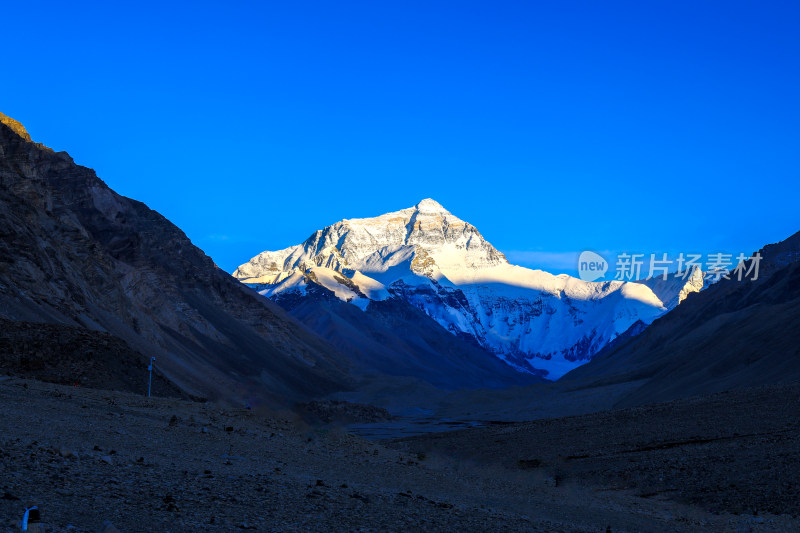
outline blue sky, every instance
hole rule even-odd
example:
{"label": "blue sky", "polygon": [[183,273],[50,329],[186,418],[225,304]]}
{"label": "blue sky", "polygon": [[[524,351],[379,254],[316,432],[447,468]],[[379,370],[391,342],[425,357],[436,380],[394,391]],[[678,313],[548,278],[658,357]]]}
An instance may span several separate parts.
{"label": "blue sky", "polygon": [[0,110],[24,123],[35,140],[68,152],[122,194],[141,200],[173,221],[228,272],[258,252],[297,244],[317,229],[341,219],[376,215],[410,206],[429,196],[475,226],[515,263],[572,272],[571,259],[581,250],[655,252],[749,252],[800,230],[797,204],[800,190],[800,8],[795,2],[287,2],[187,3],[29,2],[3,5],[4,81],[0,86]]}

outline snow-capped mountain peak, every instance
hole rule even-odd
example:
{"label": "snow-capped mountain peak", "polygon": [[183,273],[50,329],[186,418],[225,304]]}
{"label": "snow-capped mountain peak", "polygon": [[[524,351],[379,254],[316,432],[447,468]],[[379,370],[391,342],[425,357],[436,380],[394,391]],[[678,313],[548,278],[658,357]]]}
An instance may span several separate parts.
{"label": "snow-capped mountain peak", "polygon": [[442,268],[453,270],[484,268],[508,263],[504,255],[487,242],[475,227],[453,215],[433,199],[424,199],[413,207],[371,218],[345,219],[314,233],[302,244],[275,252],[263,252],[235,270],[234,276],[246,282],[255,283],[272,283],[279,274],[299,269],[304,271],[315,266],[324,266],[337,270],[344,268],[362,270],[367,265],[375,262],[375,254],[389,256],[401,247],[424,250],[430,260]]}
{"label": "snow-capped mountain peak", "polygon": [[369,313],[369,302],[400,297],[420,309],[454,334],[469,337],[515,368],[555,379],[590,359],[592,355],[639,320],[647,324],[668,310],[664,302],[677,306],[684,292],[694,289],[674,280],[663,284],[614,281],[588,282],[565,275],[557,275],[509,264],[505,256],[491,245],[475,227],[452,214],[430,197],[412,207],[370,218],[345,219],[315,232],[301,244],[275,252],[265,251],[239,267],[233,275],[275,300],[291,293],[304,294],[308,283],[319,285]]}
{"label": "snow-capped mountain peak", "polygon": [[436,201],[430,198],[427,198],[422,200],[417,204],[414,207],[418,212],[423,213],[436,214],[449,215],[450,213],[440,204]]}

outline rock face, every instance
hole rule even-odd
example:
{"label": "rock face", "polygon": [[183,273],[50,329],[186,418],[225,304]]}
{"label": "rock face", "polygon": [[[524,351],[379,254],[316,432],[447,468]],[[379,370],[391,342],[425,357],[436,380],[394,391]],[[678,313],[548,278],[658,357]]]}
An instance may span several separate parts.
{"label": "rock face", "polygon": [[166,376],[189,394],[238,400],[255,396],[274,398],[309,398],[349,386],[345,358],[270,302],[262,298],[222,271],[171,222],[142,203],[117,195],[89,169],[76,165],[66,153],[57,153],[33,142],[19,123],[4,116],[0,130],[0,317],[15,321],[62,324],[107,333],[124,340],[133,351],[157,358],[157,364]]}
{"label": "rock face", "polygon": [[432,199],[425,199],[413,207],[367,219],[346,219],[316,232],[303,243],[283,250],[263,252],[235,270],[233,275],[272,299],[287,293],[304,294],[310,282],[320,285],[369,314],[373,304],[397,297],[417,307],[453,334],[469,338],[516,369],[553,379],[588,361],[596,352],[639,320],[647,324],[680,302],[683,294],[696,289],[696,279],[671,279],[661,283],[643,284],[617,281],[589,283],[564,275],[554,275],[509,264],[505,256],[484,239],[475,227],[460,219]]}
{"label": "rock face", "polygon": [[31,138],[24,126],[19,122],[12,118],[0,112],[0,123],[4,124],[9,127],[12,131],[25,140],[29,142],[33,142]]}

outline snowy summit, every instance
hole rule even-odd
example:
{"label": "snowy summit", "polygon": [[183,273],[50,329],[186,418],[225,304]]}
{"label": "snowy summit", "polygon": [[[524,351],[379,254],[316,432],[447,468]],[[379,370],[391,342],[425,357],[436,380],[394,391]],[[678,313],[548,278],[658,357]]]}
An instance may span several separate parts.
{"label": "snowy summit", "polygon": [[370,301],[401,297],[417,307],[454,334],[466,335],[516,369],[555,379],[589,360],[601,348],[639,321],[647,324],[668,310],[689,292],[699,290],[689,279],[659,285],[618,281],[588,282],[565,275],[555,275],[510,264],[504,255],[483,238],[478,229],[450,213],[440,203],[428,198],[409,208],[371,218],[346,219],[317,231],[301,244],[277,251],[265,251],[239,267],[233,275],[272,299],[295,293],[303,294],[308,283],[317,283],[368,313]]}

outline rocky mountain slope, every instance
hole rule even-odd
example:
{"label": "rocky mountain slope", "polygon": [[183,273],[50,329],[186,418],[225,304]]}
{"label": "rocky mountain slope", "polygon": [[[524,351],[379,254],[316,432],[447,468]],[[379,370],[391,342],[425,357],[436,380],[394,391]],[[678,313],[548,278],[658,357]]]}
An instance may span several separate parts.
{"label": "rocky mountain slope", "polygon": [[[118,337],[107,333],[74,326],[13,321],[0,318],[0,369],[13,375],[22,375],[53,383],[59,383],[73,386],[122,390],[141,394],[146,392],[149,377],[147,359]],[[157,368],[152,377],[151,389],[153,395],[178,397],[185,396],[180,389],[163,377]]]}
{"label": "rocky mountain slope", "polygon": [[326,287],[340,299],[369,313],[379,303],[396,297],[417,307],[451,333],[469,339],[517,370],[553,379],[588,361],[596,352],[640,320],[645,325],[679,303],[690,292],[700,290],[703,285],[700,271],[687,279],[677,278],[645,284],[615,281],[589,283],[566,275],[554,275],[509,264],[505,256],[484,239],[475,227],[451,214],[434,200],[425,199],[413,207],[371,218],[343,220],[316,232],[303,243],[283,250],[263,252],[238,268],[233,275],[268,297],[277,298],[288,293],[305,294],[310,284]]}
{"label": "rocky mountain slope", "polygon": [[[139,360],[137,373],[146,359],[155,355],[157,368],[184,391],[192,394],[241,402],[253,397],[291,399],[312,397],[349,387],[348,360],[269,301],[265,300],[218,268],[186,235],[162,216],[141,203],[116,194],[90,169],[75,164],[65,152],[55,152],[33,141],[21,125],[2,114],[0,118],[0,317],[16,322],[59,324],[112,335],[127,347],[116,352]],[[81,376],[77,368],[74,376],[63,375],[65,381]],[[69,365],[59,367],[68,374]]]}
{"label": "rocky mountain slope", "polygon": [[767,246],[758,252],[761,256],[758,279],[723,279],[700,293],[692,295],[674,311],[657,320],[639,336],[630,338],[600,353],[591,363],[573,371],[564,378],[562,386],[587,389],[624,384],[637,384],[616,402],[620,407],[732,389],[740,387],[800,380],[800,232],[783,241]]}

